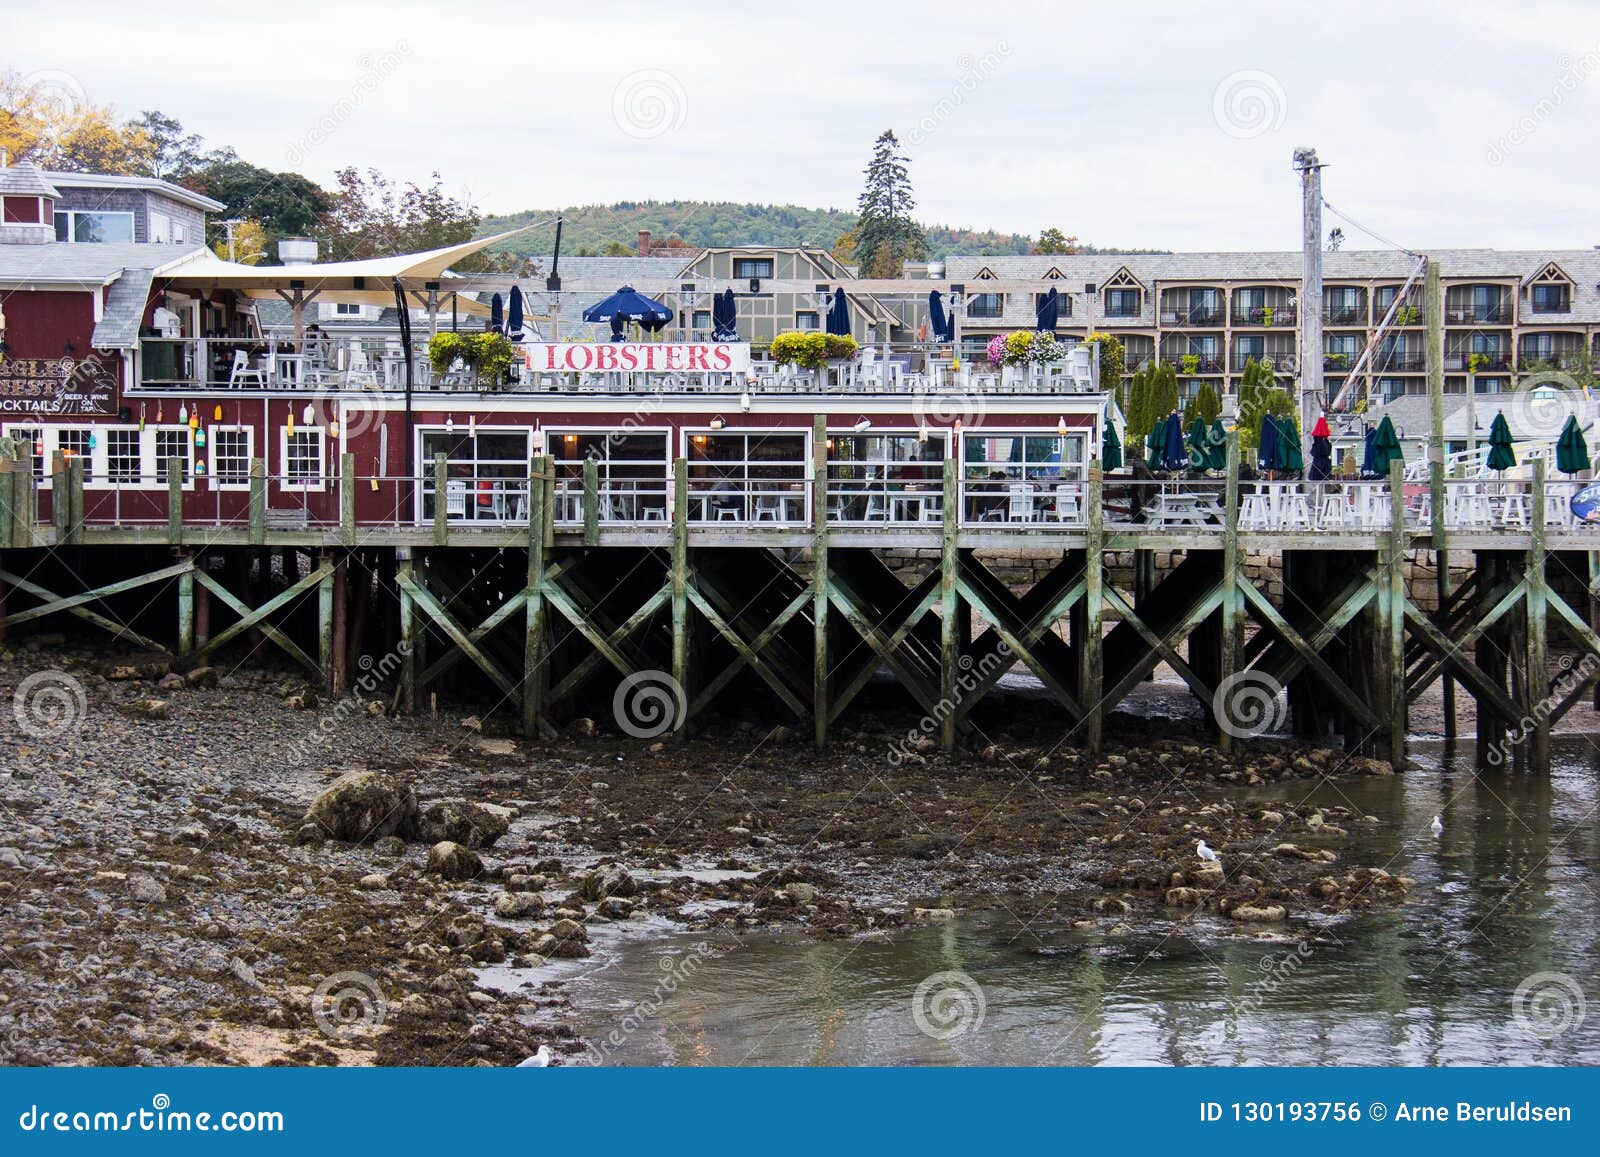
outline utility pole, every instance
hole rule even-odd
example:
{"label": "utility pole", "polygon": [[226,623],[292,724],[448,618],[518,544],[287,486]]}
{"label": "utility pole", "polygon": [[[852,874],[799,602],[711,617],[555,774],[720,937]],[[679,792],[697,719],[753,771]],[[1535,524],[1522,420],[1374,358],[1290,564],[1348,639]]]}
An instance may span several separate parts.
{"label": "utility pole", "polygon": [[1299,311],[1300,411],[1303,430],[1309,430],[1322,406],[1324,392],[1322,318],[1323,292],[1321,229],[1322,220],[1321,163],[1314,148],[1302,147],[1295,149],[1293,157],[1294,168],[1301,174],[1303,210],[1303,264]]}
{"label": "utility pole", "polygon": [[220,222],[225,230],[227,253],[227,258],[230,263],[236,261],[234,231],[235,227],[243,223],[243,219],[225,219]]}

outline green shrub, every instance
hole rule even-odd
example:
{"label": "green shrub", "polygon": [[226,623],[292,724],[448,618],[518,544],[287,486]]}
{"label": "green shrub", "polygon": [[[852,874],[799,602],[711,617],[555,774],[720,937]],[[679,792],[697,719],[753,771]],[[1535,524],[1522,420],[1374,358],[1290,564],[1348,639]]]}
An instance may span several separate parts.
{"label": "green shrub", "polygon": [[429,341],[428,350],[429,361],[436,374],[445,374],[457,359],[467,362],[468,358],[467,340],[465,336],[455,332],[442,332],[433,336]]}
{"label": "green shrub", "polygon": [[494,331],[487,331],[469,336],[467,340],[467,362],[475,368],[477,379],[480,384],[495,386],[502,384],[514,354],[513,344],[504,334]]}

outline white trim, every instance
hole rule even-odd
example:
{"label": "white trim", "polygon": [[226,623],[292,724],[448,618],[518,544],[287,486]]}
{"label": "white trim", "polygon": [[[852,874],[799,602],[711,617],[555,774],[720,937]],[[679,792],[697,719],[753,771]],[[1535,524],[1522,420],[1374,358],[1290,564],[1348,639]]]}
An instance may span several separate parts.
{"label": "white trim", "polygon": [[[215,423],[207,427],[207,443],[209,468],[207,474],[212,490],[223,491],[250,491],[251,485],[248,476],[251,463],[256,456],[256,426],[240,423],[231,424]],[[216,449],[216,434],[220,432],[244,432],[246,436],[246,451],[245,466],[246,480],[242,483],[223,483],[218,480]]]}
{"label": "white trim", "polygon": [[[89,432],[95,443],[86,459],[84,486],[85,492],[127,490],[158,491],[167,489],[167,483],[159,477],[161,459],[157,453],[157,433],[190,432],[186,425],[175,423],[147,424],[141,431],[137,423],[106,423],[34,421],[19,420],[3,423],[0,432],[9,437],[16,429],[39,430],[43,449],[44,475],[38,482],[39,489],[53,490],[53,477],[50,467],[60,447],[62,431]],[[109,476],[109,435],[111,431],[140,431],[139,479],[135,481],[112,481]],[[187,469],[183,491],[194,492],[196,480],[195,464],[196,456],[192,437],[186,437]]]}
{"label": "white trim", "polygon": [[279,472],[277,482],[280,491],[298,493],[323,492],[327,487],[328,464],[327,460],[328,442],[326,429],[319,425],[295,425],[294,432],[296,436],[309,433],[318,434],[319,456],[318,476],[315,484],[289,481],[289,459],[288,450],[289,428],[285,422],[278,427]]}

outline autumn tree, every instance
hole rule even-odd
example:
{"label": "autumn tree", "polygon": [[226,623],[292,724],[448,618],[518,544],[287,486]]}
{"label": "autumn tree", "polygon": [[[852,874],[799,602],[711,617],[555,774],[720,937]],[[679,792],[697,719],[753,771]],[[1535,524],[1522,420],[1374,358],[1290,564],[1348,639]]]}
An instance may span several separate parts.
{"label": "autumn tree", "polygon": [[[396,184],[373,168],[364,173],[351,166],[336,174],[339,188],[320,227],[334,259],[342,260],[430,250],[464,243],[475,238],[482,217],[474,206],[445,192],[441,176],[434,172],[430,185]],[[510,254],[478,253],[463,259],[454,267],[463,271],[520,271],[527,262]]]}
{"label": "autumn tree", "polygon": [[138,123],[119,121],[112,105],[95,105],[66,84],[45,80],[28,80],[13,71],[0,74],[0,146],[6,149],[13,161],[28,160],[48,170],[132,174],[141,171],[150,145]]}
{"label": "autumn tree", "polygon": [[863,277],[899,277],[904,261],[925,258],[928,249],[922,230],[910,216],[915,205],[905,156],[899,153],[899,142],[892,130],[885,130],[875,141],[873,155],[865,172],[865,185],[858,201],[855,254]]}
{"label": "autumn tree", "polygon": [[213,243],[212,248],[219,258],[247,265],[259,265],[268,258],[268,234],[259,220],[241,219],[232,223],[231,244],[226,225],[223,230],[223,236]]}
{"label": "autumn tree", "polygon": [[1079,240],[1077,236],[1064,235],[1060,229],[1052,227],[1042,231],[1038,239],[1028,251],[1033,255],[1045,255],[1074,254],[1080,252]]}

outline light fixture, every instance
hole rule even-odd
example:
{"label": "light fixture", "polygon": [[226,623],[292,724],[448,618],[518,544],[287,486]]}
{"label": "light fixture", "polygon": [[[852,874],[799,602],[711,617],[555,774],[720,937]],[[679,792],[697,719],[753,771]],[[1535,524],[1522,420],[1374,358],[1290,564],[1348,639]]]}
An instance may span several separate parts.
{"label": "light fixture", "polygon": [[726,424],[724,419],[719,414],[710,420],[709,425],[712,430],[722,430]]}
{"label": "light fixture", "polygon": [[855,433],[860,434],[865,432],[870,428],[871,422],[863,416],[858,418],[853,427]]}
{"label": "light fixture", "polygon": [[739,401],[741,412],[748,413],[751,407],[751,396],[747,391],[741,393]]}
{"label": "light fixture", "polygon": [[575,443],[577,439],[577,435],[574,433],[568,433],[564,435],[564,441],[568,443],[568,444]]}
{"label": "light fixture", "polygon": [[706,436],[702,434],[696,434],[692,436],[692,442],[697,445],[704,445],[706,441]]}

